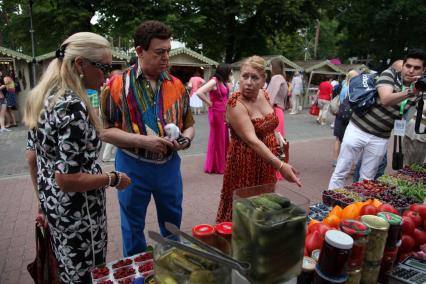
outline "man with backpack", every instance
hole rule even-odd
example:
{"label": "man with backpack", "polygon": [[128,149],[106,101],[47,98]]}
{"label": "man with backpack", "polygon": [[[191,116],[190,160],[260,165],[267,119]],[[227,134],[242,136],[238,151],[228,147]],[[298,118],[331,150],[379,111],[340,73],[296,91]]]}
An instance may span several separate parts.
{"label": "man with backpack", "polygon": [[385,70],[376,81],[377,96],[375,104],[364,110],[362,114],[354,111],[344,136],[336,167],[332,175],[328,188],[331,189],[342,188],[345,184],[345,180],[351,169],[352,163],[362,156],[360,172],[360,180],[368,179],[366,180],[374,179],[377,169],[383,158],[387,149],[387,144],[393,128],[395,121],[399,121],[404,120],[404,116],[409,109],[417,103],[416,92],[414,88],[414,84],[424,71],[425,67],[426,54],[421,50],[410,50],[404,58],[401,73],[392,68]]}

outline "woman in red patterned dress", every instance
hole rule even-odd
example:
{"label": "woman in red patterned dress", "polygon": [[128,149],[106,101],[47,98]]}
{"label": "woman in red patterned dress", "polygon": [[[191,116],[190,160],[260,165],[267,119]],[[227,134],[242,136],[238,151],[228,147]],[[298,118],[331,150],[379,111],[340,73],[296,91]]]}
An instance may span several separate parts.
{"label": "woman in red patterned dress", "polygon": [[274,130],[278,124],[278,120],[270,104],[267,93],[261,89],[265,81],[265,60],[258,56],[252,56],[242,63],[239,84],[239,91],[233,94],[228,103],[226,114],[226,119],[231,131],[231,141],[229,146],[219,207],[217,214],[216,222],[232,221],[232,207],[233,193],[236,189],[272,183],[276,182],[275,172],[279,171],[284,178],[301,186],[301,182],[297,175],[296,169],[290,165],[282,162],[276,157],[277,145]]}

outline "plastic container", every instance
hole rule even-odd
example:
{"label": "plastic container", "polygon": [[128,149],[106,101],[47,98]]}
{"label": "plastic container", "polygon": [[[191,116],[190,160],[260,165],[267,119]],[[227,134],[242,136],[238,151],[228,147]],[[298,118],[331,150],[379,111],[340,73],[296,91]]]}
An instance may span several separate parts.
{"label": "plastic container", "polygon": [[[155,279],[156,283],[161,284],[170,283],[171,280],[176,281],[172,283],[198,284],[227,284],[231,283],[231,269],[228,267],[196,255],[189,253],[168,245],[162,245],[158,243],[154,246],[154,263]],[[183,242],[187,245],[191,245],[189,242]]]}
{"label": "plastic container", "polygon": [[380,263],[382,258],[387,238],[389,226],[388,222],[381,218],[373,215],[365,215],[361,217],[361,221],[370,228],[370,232],[366,251],[364,261],[367,261],[371,263]]}
{"label": "plastic container", "polygon": [[310,284],[313,282],[315,269],[317,262],[313,259],[309,257],[305,256],[304,255],[301,274],[298,276],[297,280],[297,284]]}
{"label": "plastic container", "polygon": [[369,227],[359,221],[355,220],[348,219],[344,220],[340,223],[340,230],[345,233],[352,237],[354,241],[353,245],[348,262],[347,263],[346,271],[355,271],[361,269],[363,262],[368,241],[368,236],[370,232]]}
{"label": "plastic container", "polygon": [[274,283],[287,281],[299,275],[302,269],[302,265],[306,225],[306,219],[309,199],[278,184],[268,184],[261,186],[239,189],[234,192],[232,248],[234,258],[251,264],[252,268],[250,276],[256,283]]}
{"label": "plastic container", "polygon": [[386,212],[381,212],[376,215],[389,223],[389,227],[387,239],[385,247],[387,249],[393,249],[397,247],[397,245],[401,239],[402,235],[402,217],[398,215],[392,213]]}
{"label": "plastic container", "polygon": [[344,274],[344,270],[349,258],[353,244],[353,239],[347,234],[343,232],[336,230],[329,230],[325,235],[325,237],[319,258],[318,264],[320,268],[321,272],[328,276],[336,277],[340,276]]}

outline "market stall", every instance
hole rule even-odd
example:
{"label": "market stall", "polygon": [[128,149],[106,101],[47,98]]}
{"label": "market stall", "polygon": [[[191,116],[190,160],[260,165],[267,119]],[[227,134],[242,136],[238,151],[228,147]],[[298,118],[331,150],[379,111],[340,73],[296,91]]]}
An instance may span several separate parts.
{"label": "market stall", "polygon": [[191,233],[182,232],[173,224],[166,224],[166,228],[174,235],[164,238],[158,233],[150,231],[148,235],[156,244],[154,249],[128,258],[113,261],[92,271],[93,282],[98,284],[119,283],[208,283],[380,283],[426,283],[426,205],[422,203],[426,197],[426,165],[409,165],[376,181],[357,182],[333,191],[323,191],[323,202],[309,206],[309,200],[300,194],[274,184],[236,190],[234,195],[233,212],[233,221],[219,224],[195,224]]}

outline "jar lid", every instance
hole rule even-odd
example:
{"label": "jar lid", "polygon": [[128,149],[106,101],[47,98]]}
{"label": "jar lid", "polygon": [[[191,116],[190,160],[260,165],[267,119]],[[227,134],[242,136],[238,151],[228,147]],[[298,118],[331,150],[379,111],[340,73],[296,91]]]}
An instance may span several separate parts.
{"label": "jar lid", "polygon": [[320,249],[316,249],[311,252],[311,257],[316,261],[317,261],[319,260],[319,256],[321,251]]}
{"label": "jar lid", "polygon": [[340,222],[340,230],[345,233],[356,239],[366,236],[370,233],[370,228],[361,222],[356,220],[350,219],[346,219]]}
{"label": "jar lid", "polygon": [[401,225],[402,223],[402,217],[396,214],[388,212],[380,212],[376,215],[379,217],[387,221],[390,225],[397,226]]}
{"label": "jar lid", "polygon": [[192,232],[194,236],[201,236],[201,237],[205,236],[209,236],[214,234],[215,233],[215,229],[212,225],[206,224],[202,224],[195,226],[192,228]]}
{"label": "jar lid", "polygon": [[379,230],[383,231],[387,231],[389,228],[389,223],[383,219],[379,217],[372,215],[365,215],[361,217],[361,221],[371,229]]}
{"label": "jar lid", "polygon": [[302,266],[302,270],[307,272],[311,272],[315,270],[316,262],[313,258],[306,256],[304,256],[303,259]]}
{"label": "jar lid", "polygon": [[325,241],[329,244],[337,248],[342,249],[351,249],[353,246],[353,241],[352,237],[345,233],[337,230],[330,230],[326,232],[325,237]]}
{"label": "jar lid", "polygon": [[216,230],[219,234],[228,236],[231,235],[232,235],[232,222],[223,222],[216,225]]}

